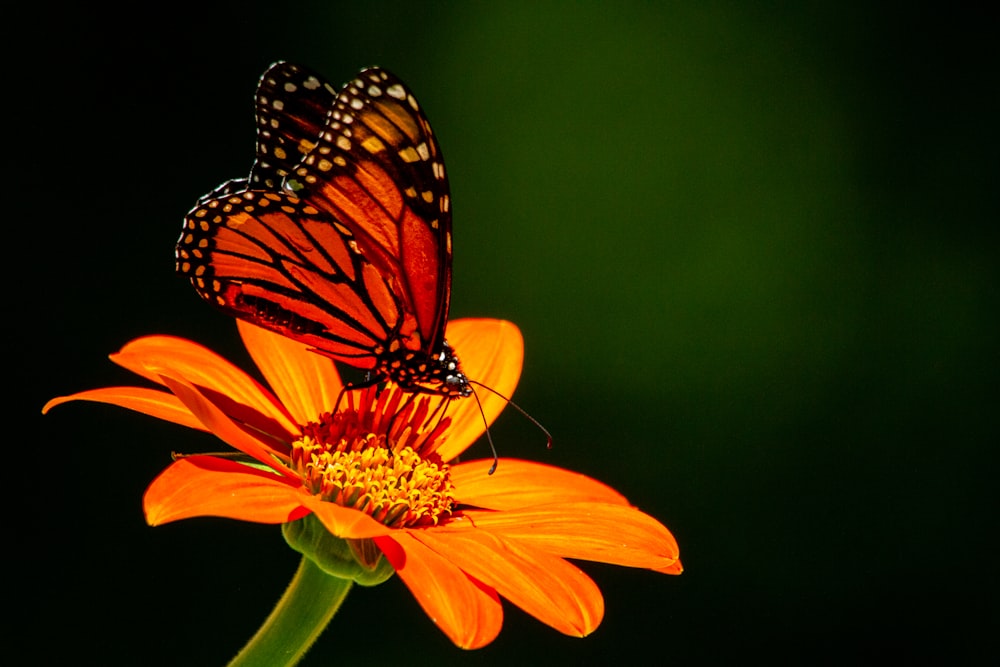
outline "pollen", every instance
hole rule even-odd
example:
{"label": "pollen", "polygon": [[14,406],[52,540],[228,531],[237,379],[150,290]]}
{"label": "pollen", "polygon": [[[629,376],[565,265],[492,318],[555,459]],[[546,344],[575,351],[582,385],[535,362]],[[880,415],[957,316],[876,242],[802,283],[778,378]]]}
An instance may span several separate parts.
{"label": "pollen", "polygon": [[302,437],[292,444],[291,463],[308,491],[326,501],[363,512],[385,525],[396,528],[419,525],[435,525],[449,517],[456,503],[449,468],[434,451],[448,422],[433,413],[426,398],[404,400],[401,391],[376,392],[364,390],[355,408],[352,394],[348,394],[348,408],[333,414],[325,412],[318,420],[302,426]]}

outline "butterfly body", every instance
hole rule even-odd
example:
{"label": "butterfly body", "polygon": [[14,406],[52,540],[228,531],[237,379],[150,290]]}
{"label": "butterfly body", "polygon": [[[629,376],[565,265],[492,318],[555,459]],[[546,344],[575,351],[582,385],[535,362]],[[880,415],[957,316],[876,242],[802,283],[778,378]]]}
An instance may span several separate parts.
{"label": "butterfly body", "polygon": [[338,93],[316,75],[290,63],[275,63],[263,76],[257,90],[257,157],[248,178],[229,181],[201,198],[188,215],[176,247],[177,271],[190,279],[199,295],[223,311],[310,345],[316,352],[366,371],[372,379],[388,379],[411,391],[457,397],[469,396],[472,390],[455,353],[444,338],[450,297],[451,269],[451,213],[447,179],[437,142],[413,95],[398,78],[379,68],[365,69]]}

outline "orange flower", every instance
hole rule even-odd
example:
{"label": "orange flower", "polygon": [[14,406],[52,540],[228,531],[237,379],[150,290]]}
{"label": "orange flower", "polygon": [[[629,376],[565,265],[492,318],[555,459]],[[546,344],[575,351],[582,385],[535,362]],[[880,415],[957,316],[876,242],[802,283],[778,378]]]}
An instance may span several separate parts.
{"label": "orange flower", "polygon": [[[680,574],[677,542],[662,524],[628,504],[622,495],[596,480],[555,467],[503,457],[494,475],[488,474],[492,459],[448,464],[484,433],[484,420],[475,399],[454,400],[444,406],[440,397],[407,395],[392,387],[344,392],[338,413],[330,415],[344,387],[331,361],[298,343],[239,321],[241,338],[271,390],[213,352],[190,341],[168,336],[148,336],[130,342],[110,358],[116,363],[170,390],[114,386],[50,400],[43,410],[74,399],[110,403],[211,433],[255,460],[254,464],[208,454],[179,458],[154,480],[143,497],[146,517],[151,526],[196,516],[215,516],[279,525],[313,514],[332,535],[375,543],[433,621],[460,647],[478,648],[494,640],[503,622],[500,595],[565,635],[584,636],[596,629],[603,617],[603,599],[595,583],[565,558],[589,560]],[[512,395],[520,373],[524,346],[517,326],[502,320],[454,320],[448,327],[448,339],[461,354],[465,374],[505,395]],[[497,417],[506,402],[483,390],[478,397],[488,423]]]}

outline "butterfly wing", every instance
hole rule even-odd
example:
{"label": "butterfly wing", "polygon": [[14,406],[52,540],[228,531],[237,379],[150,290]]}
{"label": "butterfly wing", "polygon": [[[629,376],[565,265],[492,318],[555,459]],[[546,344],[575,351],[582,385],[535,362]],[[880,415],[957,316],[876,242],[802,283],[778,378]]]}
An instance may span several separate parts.
{"label": "butterfly wing", "polygon": [[178,272],[189,277],[200,296],[226,312],[314,347],[319,352],[363,369],[374,369],[385,343],[399,327],[404,312],[390,282],[361,254],[350,230],[301,199],[282,193],[244,190],[204,200],[189,213],[176,248]]}
{"label": "butterfly wing", "polygon": [[252,189],[279,191],[283,181],[306,155],[313,150],[336,100],[337,91],[318,75],[304,67],[286,62],[276,62],[261,76],[255,96],[256,123],[257,131],[256,158],[247,183]]}
{"label": "butterfly wing", "polygon": [[257,89],[257,156],[248,179],[231,180],[200,199],[188,216],[176,249],[178,272],[189,277],[199,294],[222,310],[312,346],[318,352],[389,379],[410,390],[466,397],[472,392],[444,335],[450,295],[451,263],[451,223],[448,187],[437,143],[412,94],[397,78],[378,68],[365,70],[338,94],[317,75],[290,63],[275,63],[262,77]]}
{"label": "butterfly wing", "polygon": [[451,213],[449,188],[441,152],[430,126],[411,91],[396,77],[382,68],[368,68],[340,91],[314,146],[285,180],[285,186],[351,228],[369,260],[395,279],[405,308],[415,319],[415,337],[403,340],[407,348],[432,356],[441,350],[448,313],[451,287]]}

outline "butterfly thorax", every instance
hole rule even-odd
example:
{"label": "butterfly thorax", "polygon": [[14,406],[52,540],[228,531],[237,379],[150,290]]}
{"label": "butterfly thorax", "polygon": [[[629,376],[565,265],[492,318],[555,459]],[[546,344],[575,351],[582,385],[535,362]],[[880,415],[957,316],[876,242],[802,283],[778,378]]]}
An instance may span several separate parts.
{"label": "butterfly thorax", "polygon": [[424,361],[418,361],[419,352],[401,347],[383,352],[377,356],[377,364],[372,373],[388,378],[405,390],[442,395],[452,398],[467,397],[473,393],[468,379],[461,370],[458,358],[447,341],[443,341],[440,352]]}

